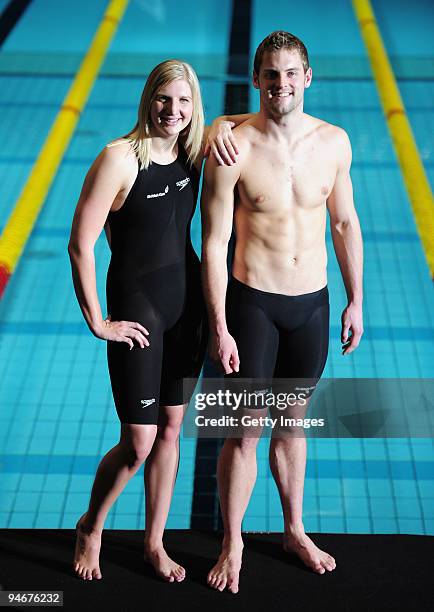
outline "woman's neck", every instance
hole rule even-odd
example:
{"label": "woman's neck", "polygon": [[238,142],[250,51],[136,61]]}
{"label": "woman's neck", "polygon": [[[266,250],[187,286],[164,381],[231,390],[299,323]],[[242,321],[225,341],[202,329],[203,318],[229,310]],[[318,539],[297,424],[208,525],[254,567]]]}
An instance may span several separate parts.
{"label": "woman's neck", "polygon": [[157,136],[153,136],[151,142],[151,157],[155,162],[169,163],[173,161],[177,158],[178,154],[178,135],[174,135],[173,137],[166,138],[162,138]]}

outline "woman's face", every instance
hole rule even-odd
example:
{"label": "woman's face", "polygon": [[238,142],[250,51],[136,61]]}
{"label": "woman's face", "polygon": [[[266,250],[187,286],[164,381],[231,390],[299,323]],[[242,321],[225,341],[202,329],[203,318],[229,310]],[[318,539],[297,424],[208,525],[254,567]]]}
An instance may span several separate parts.
{"label": "woman's face", "polygon": [[192,116],[193,106],[191,89],[189,85],[185,80],[177,79],[162,87],[157,93],[151,105],[151,119],[158,136],[173,136],[179,134],[190,122]]}

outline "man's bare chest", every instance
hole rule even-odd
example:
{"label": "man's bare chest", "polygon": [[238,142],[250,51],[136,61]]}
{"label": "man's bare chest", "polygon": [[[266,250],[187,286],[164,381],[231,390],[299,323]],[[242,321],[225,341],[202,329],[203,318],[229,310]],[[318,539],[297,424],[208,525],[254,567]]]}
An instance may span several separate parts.
{"label": "man's bare chest", "polygon": [[332,190],[336,174],[336,164],[330,154],[328,158],[324,148],[310,147],[292,154],[270,150],[252,151],[242,171],[238,187],[239,196],[243,204],[256,211],[268,212],[292,209],[308,210],[323,206]]}

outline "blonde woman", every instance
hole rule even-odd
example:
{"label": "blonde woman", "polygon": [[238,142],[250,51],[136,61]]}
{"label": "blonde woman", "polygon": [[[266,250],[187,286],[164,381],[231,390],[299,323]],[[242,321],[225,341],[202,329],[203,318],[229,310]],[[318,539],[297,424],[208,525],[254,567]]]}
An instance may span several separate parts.
{"label": "blonde woman", "polygon": [[[200,170],[206,149],[213,151],[220,163],[235,164],[237,150],[229,128],[243,120],[245,116],[222,118],[213,124],[211,132],[204,125],[203,109],[197,77],[189,64],[170,59],[155,67],[145,84],[139,108],[137,124],[131,132],[106,146],[93,163],[86,177],[74,216],[68,249],[70,256],[74,286],[83,315],[92,333],[107,342],[107,358],[114,400],[121,425],[120,441],[101,459],[92,489],[88,509],[77,522],[74,570],[79,578],[90,580],[101,578],[99,555],[103,526],[109,510],[127,483],[146,459],[145,476],[146,505],[145,556],[159,576],[171,582],[184,580],[186,570],[167,555],[163,546],[163,537],[178,466],[180,426],[193,389],[183,389],[183,378],[198,379],[207,343],[207,321],[200,281],[200,264],[190,242],[190,225],[197,200]],[[112,250],[106,285],[108,316],[103,319],[96,288],[94,245],[104,227]]]}

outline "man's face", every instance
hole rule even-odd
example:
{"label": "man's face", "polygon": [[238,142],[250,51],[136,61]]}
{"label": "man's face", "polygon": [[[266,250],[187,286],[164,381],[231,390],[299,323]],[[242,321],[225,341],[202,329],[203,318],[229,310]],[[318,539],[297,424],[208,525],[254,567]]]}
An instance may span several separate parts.
{"label": "man's face", "polygon": [[277,118],[288,114],[303,102],[304,89],[310,86],[312,75],[311,67],[305,74],[303,68],[302,61],[298,51],[291,51],[287,49],[283,49],[276,51],[268,51],[264,53],[260,68],[259,75],[253,74],[253,86],[260,90],[261,104],[271,115]]}

